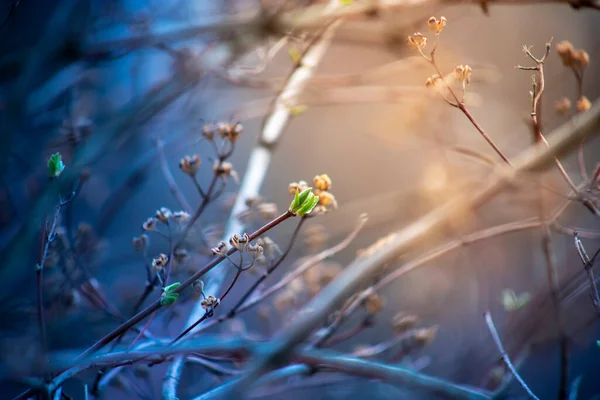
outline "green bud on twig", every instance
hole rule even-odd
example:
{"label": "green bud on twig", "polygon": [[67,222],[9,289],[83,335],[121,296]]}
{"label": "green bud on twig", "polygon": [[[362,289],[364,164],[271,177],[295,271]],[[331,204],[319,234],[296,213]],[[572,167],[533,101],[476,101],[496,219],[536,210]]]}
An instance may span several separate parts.
{"label": "green bud on twig", "polygon": [[308,188],[299,193],[297,189],[296,189],[293,201],[290,205],[289,210],[292,213],[298,216],[303,216],[311,212],[318,203],[319,197],[312,192],[312,188]]}
{"label": "green bud on twig", "polygon": [[173,291],[180,286],[181,286],[181,282],[176,282],[172,284],[167,286],[163,289],[163,292],[162,297],[160,302],[162,306],[172,305],[178,299],[179,295],[178,293],[174,293]]}
{"label": "green bud on twig", "polygon": [[48,166],[48,172],[50,177],[55,178],[59,176],[62,172],[64,170],[65,166],[63,162],[61,154],[57,152],[52,155],[51,156],[48,161],[47,168]]}

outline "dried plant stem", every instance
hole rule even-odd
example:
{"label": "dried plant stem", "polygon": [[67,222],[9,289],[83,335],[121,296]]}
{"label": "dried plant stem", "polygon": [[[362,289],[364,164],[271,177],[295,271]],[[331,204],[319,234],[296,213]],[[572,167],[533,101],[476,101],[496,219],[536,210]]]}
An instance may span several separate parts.
{"label": "dried plant stem", "polygon": [[299,233],[303,223],[305,222],[307,217],[303,216],[297,226],[293,233],[288,245],[278,260],[271,266],[267,270],[260,278],[256,280],[254,284],[248,289],[236,304],[227,314],[227,318],[233,318],[237,313],[241,307],[260,285],[263,282],[269,277],[286,258],[289,254],[294,244]]}
{"label": "dried plant stem", "polygon": [[[157,310],[161,308],[160,300],[157,300],[145,309],[121,325],[105,336],[77,357],[78,359],[82,359],[94,353],[102,348],[124,332],[134,326]],[[215,257],[213,260],[197,271],[172,292],[179,293],[188,287],[199,278],[226,259],[225,257]],[[266,232],[293,216],[290,212],[286,212],[263,226],[250,235],[250,240],[254,240]],[[233,247],[228,250],[227,256],[230,256],[238,251]]]}
{"label": "dried plant stem", "polygon": [[433,66],[445,88],[446,88],[451,95],[454,101],[448,100],[442,93],[442,96],[450,105],[459,109],[469,120],[481,135],[506,164],[512,165],[509,159],[501,150],[483,128],[475,119],[467,108],[464,101],[464,85],[463,88],[463,95],[460,100],[456,93],[443,77],[444,77],[435,60],[435,53],[439,39],[439,32],[436,36],[436,41],[429,57],[428,57],[423,53],[421,48],[418,49],[423,58],[429,62]]}
{"label": "dried plant stem", "polygon": [[[163,307],[159,298],[140,312],[117,327],[94,344],[76,357],[76,360],[83,360],[92,355],[98,351],[146,318],[158,310]],[[216,257],[202,268],[197,271],[172,292],[174,293],[180,293],[213,268],[238,251],[235,247],[231,247],[228,251],[226,257]],[[295,216],[287,210],[285,213],[279,216],[249,235],[250,240],[254,240],[271,229],[288,219]],[[34,393],[34,389],[29,389],[18,396],[14,399],[25,399]],[[66,371],[60,376],[79,373],[75,371]],[[85,362],[73,368],[80,371]],[[56,387],[57,383],[56,379],[50,383]]]}
{"label": "dried plant stem", "polygon": [[[312,77],[316,68],[327,51],[339,22],[334,22],[310,44],[301,56],[300,62],[294,67],[281,91],[274,99],[271,111],[264,120],[257,146],[252,150],[243,180],[225,230],[224,240],[227,241],[232,235],[243,231],[244,226],[236,216],[246,208],[245,202],[249,198],[256,197],[260,191],[271,161],[272,153],[288,123],[291,115],[290,106],[285,102],[289,98],[298,95]],[[184,361],[183,357],[177,357],[173,362],[167,372],[163,388],[163,398],[169,399],[176,397],[177,385]],[[206,290],[209,294],[218,292],[228,271],[220,271],[209,275]],[[188,327],[201,318],[204,312],[199,301],[197,302],[190,313],[187,323]]]}
{"label": "dried plant stem", "polygon": [[488,310],[485,314],[485,318],[488,328],[501,355],[503,361],[512,374],[522,387],[526,391],[530,398],[537,400],[539,399],[530,389],[518,373],[511,361],[503,346],[496,328],[492,319],[491,315]]}
{"label": "dried plant stem", "polygon": [[[302,275],[310,268],[331,257],[348,246],[355,238],[363,227],[367,220],[366,216],[362,215],[357,225],[343,241],[338,244],[300,262],[298,267],[265,291],[258,297],[248,300],[237,309],[235,314],[237,315],[247,310],[252,308],[266,299],[284,288],[296,279]],[[204,324],[198,329],[196,333],[223,322],[229,318],[229,313],[223,315]]]}
{"label": "dried plant stem", "polygon": [[337,308],[342,302],[350,296],[387,262],[408,251],[411,247],[420,243],[430,235],[435,229],[445,225],[454,215],[476,208],[486,202],[500,192],[508,184],[524,173],[536,172],[547,167],[548,163],[558,156],[572,149],[582,137],[595,132],[600,124],[600,105],[596,105],[587,113],[577,116],[571,123],[558,129],[553,135],[553,141],[548,148],[538,145],[524,151],[514,160],[513,167],[498,167],[497,172],[483,183],[483,187],[474,193],[461,194],[421,218],[400,231],[390,235],[384,244],[378,244],[368,256],[360,257],[345,268],[341,275],[318,294],[297,314],[293,321],[275,336],[272,348],[258,360],[248,372],[234,387],[232,392],[239,394],[264,373],[272,369],[285,359],[299,342],[303,340],[322,323],[333,309]]}

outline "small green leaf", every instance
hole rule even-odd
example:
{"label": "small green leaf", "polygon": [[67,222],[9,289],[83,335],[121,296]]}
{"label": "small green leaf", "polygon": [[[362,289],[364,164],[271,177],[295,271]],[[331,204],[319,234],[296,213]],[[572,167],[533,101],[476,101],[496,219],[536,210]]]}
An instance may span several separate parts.
{"label": "small green leaf", "polygon": [[61,154],[57,152],[57,153],[52,154],[48,161],[47,168],[48,166],[48,172],[50,177],[55,178],[59,176],[62,172],[64,170],[65,166],[63,162]]}
{"label": "small green leaf", "polygon": [[349,5],[353,3],[353,0],[340,0],[340,4],[345,5]]}
{"label": "small green leaf", "polygon": [[175,290],[177,287],[181,286],[181,284],[180,282],[176,282],[167,286],[163,289],[164,293],[168,294]]}
{"label": "small green leaf", "polygon": [[506,311],[514,311],[519,309],[525,306],[531,299],[531,295],[527,292],[517,295],[513,290],[509,289],[504,289],[502,296],[502,302],[504,307]]}
{"label": "small green leaf", "polygon": [[179,295],[178,293],[171,293],[164,295],[161,299],[160,304],[164,306],[172,305],[178,299]]}
{"label": "small green leaf", "polygon": [[306,189],[302,191],[299,195],[299,204],[300,206],[304,204],[308,200],[310,195],[312,192],[312,188],[306,188]]}
{"label": "small green leaf", "polygon": [[302,57],[300,52],[297,47],[292,47],[288,50],[288,54],[293,63],[296,64],[300,63]]}
{"label": "small green leaf", "polygon": [[312,196],[309,200],[306,201],[304,205],[300,208],[296,214],[299,216],[302,216],[307,214],[311,212],[318,203],[319,201],[319,197],[315,195],[311,192]]}
{"label": "small green leaf", "polygon": [[293,210],[297,209],[299,206],[300,205],[299,200],[299,193],[297,188],[294,195],[294,198],[291,203],[289,209],[291,212],[295,212]]}
{"label": "small green leaf", "polygon": [[302,216],[311,212],[319,201],[319,197],[312,192],[312,188],[308,188],[299,193],[297,189],[294,196],[294,199],[289,207],[289,211],[298,216]]}

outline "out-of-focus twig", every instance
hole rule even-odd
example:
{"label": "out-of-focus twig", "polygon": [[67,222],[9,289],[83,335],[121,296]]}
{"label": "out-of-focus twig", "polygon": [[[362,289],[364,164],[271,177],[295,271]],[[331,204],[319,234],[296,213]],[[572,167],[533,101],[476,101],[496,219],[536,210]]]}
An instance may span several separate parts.
{"label": "out-of-focus twig", "polygon": [[485,319],[489,330],[505,364],[515,378],[527,393],[532,399],[539,400],[539,399],[531,390],[520,376],[511,361],[503,346],[500,338],[489,311],[485,313]]}
{"label": "out-of-focus twig", "polygon": [[330,312],[350,296],[387,262],[406,252],[415,245],[419,244],[438,227],[443,226],[455,215],[480,206],[499,193],[511,182],[522,174],[543,170],[556,157],[566,153],[579,143],[581,138],[598,130],[600,123],[600,105],[596,105],[588,112],[575,118],[566,125],[561,126],[555,132],[548,148],[538,145],[523,152],[512,162],[513,167],[498,166],[495,173],[484,183],[482,188],[473,193],[460,194],[403,229],[390,235],[383,241],[377,244],[364,256],[360,257],[344,269],[340,276],[324,289],[301,310],[290,324],[275,336],[271,350],[261,357],[249,371],[232,389],[232,393],[240,393],[261,375],[277,366],[295,347],[299,342],[303,340],[326,319]]}
{"label": "out-of-focus twig", "polygon": [[[270,164],[273,150],[278,142],[291,116],[290,107],[286,102],[287,98],[301,92],[314,73],[315,69],[327,51],[339,22],[334,22],[306,49],[299,62],[291,73],[284,87],[274,100],[271,112],[264,121],[258,143],[251,152],[248,165],[226,227],[224,237],[226,242],[233,234],[242,233],[244,226],[236,216],[246,207],[246,199],[258,196]],[[177,386],[184,361],[183,357],[177,357],[168,369],[163,386],[163,398],[169,399],[176,397]],[[209,274],[207,278],[206,293],[218,293],[227,274],[227,270],[221,270]],[[190,325],[201,318],[205,311],[199,300],[194,306],[188,317],[186,325]]]}

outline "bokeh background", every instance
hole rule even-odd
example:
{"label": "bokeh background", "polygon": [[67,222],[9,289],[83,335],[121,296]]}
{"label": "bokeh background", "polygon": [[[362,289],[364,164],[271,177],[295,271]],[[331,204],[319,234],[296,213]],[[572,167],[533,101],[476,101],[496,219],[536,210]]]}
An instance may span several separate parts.
{"label": "bokeh background", "polygon": [[[179,71],[169,51],[141,46],[133,50],[109,48],[108,53],[90,52],[95,44],[145,31],[156,32],[198,24],[224,14],[258,7],[251,1],[112,0],[96,1],[21,0],[16,7],[4,0],[0,15],[7,18],[0,31],[0,243],[3,261],[0,265],[0,370],[3,374],[2,398],[10,398],[26,388],[12,378],[33,359],[39,349],[35,309],[35,270],[39,236],[32,235],[45,213],[52,216],[58,193],[69,193],[71,182],[52,183],[46,178],[45,163],[51,152],[62,151],[67,167],[81,146],[68,138],[75,129],[83,141],[98,139],[87,182],[60,222],[91,247],[85,266],[117,308],[127,310],[144,289],[146,271],[130,243],[144,220],[160,207],[179,208],[168,189],[156,155],[155,139],[164,140],[166,158],[182,191],[193,205],[200,201],[191,182],[176,169],[180,157],[197,152],[205,162],[199,179],[205,186],[210,178],[210,148],[199,137],[203,121],[240,120],[245,129],[231,161],[242,178],[249,154],[257,140],[266,108],[275,90],[235,85],[216,75],[239,39],[236,35],[207,33],[187,40],[168,43],[171,49],[198,52],[211,46],[198,69],[204,72],[196,83],[185,82],[157,107],[155,94],[170,85]],[[425,63],[405,62],[365,78],[364,85],[391,93],[373,95],[334,91],[348,86],[331,84],[330,77],[356,75],[415,55],[404,43],[405,35],[425,30],[428,16],[443,15],[449,20],[436,53],[442,70],[449,71],[457,64],[473,65],[472,113],[509,157],[532,145],[529,119],[531,74],[513,68],[528,61],[521,48],[528,44],[540,56],[547,41],[567,40],[590,53],[591,65],[585,77],[584,92],[593,101],[599,96],[600,84],[595,72],[600,53],[600,12],[574,9],[564,4],[533,4],[491,5],[486,16],[478,4],[449,6],[442,3],[421,5],[371,19],[348,21],[342,25],[304,94],[305,111],[293,117],[276,149],[261,194],[284,210],[289,200],[287,184],[322,173],[331,175],[340,209],[313,222],[326,228],[328,244],[338,243],[353,227],[361,212],[369,215],[369,223],[352,245],[332,260],[343,267],[361,249],[489,176],[490,166],[451,150],[454,145],[466,146],[496,157],[462,113],[416,89],[434,72]],[[541,398],[554,398],[558,387],[559,359],[540,233],[532,229],[466,246],[408,274],[380,293],[387,301],[374,326],[336,348],[344,351],[384,341],[391,336],[390,321],[399,310],[419,315],[425,324],[439,326],[435,341],[414,357],[424,364],[424,372],[469,385],[483,386],[499,358],[481,314],[491,309],[509,352],[531,351],[522,368],[523,377]],[[570,236],[552,234],[565,299],[563,311],[570,340],[570,379],[581,377],[580,398],[593,398],[600,390],[594,371],[600,366],[597,346],[598,326],[586,289],[573,300],[572,291],[586,280]],[[48,321],[52,349],[83,348],[114,327],[114,321],[99,310],[57,288]],[[536,215],[536,188],[524,181],[489,204],[459,218],[413,254],[475,230]],[[424,395],[365,380],[353,379],[322,387],[296,385],[284,394],[294,398],[425,398]],[[564,96],[576,98],[576,84],[571,72],[563,67],[553,47],[546,65],[546,84],[542,114],[546,133],[569,120],[553,111],[554,102]],[[237,186],[230,181],[220,203],[213,204],[198,225],[219,232],[223,230]],[[190,398],[218,383],[198,366],[189,366],[181,378],[180,399]],[[287,50],[282,50],[254,80],[279,84],[293,67]],[[268,326],[252,311],[242,318],[248,330],[270,335],[287,319],[270,304]],[[594,230],[599,224],[582,206],[571,205],[559,221],[566,226]],[[138,397],[159,398],[165,368],[153,367],[150,381],[138,383]],[[533,295],[525,308],[507,313],[500,299],[505,288]],[[584,145],[588,171],[598,163],[598,140],[592,139]],[[295,260],[311,251],[300,239],[279,274],[287,273]],[[188,304],[176,312],[166,332],[173,336],[184,326]],[[543,179],[563,194],[568,189],[554,169]],[[69,383],[71,395],[82,399],[81,384],[93,379],[93,373]],[[135,398],[134,393],[111,385],[102,397]],[[270,236],[283,246],[289,238],[292,226],[281,226]],[[576,157],[564,159],[568,172],[578,177]],[[53,287],[64,288],[59,272],[46,274]],[[565,199],[547,192],[547,201],[557,207]],[[259,63],[254,53],[239,61],[251,66]],[[48,33],[52,21],[62,18],[61,29]],[[595,251],[600,242],[590,238],[583,243]],[[134,124],[115,125],[113,121],[131,117]],[[48,54],[43,50],[54,40],[59,44]],[[160,252],[162,244],[155,239],[152,251]],[[256,392],[277,399],[282,393]],[[518,396],[521,390],[514,384],[509,392]],[[71,311],[70,301],[82,303]]]}

